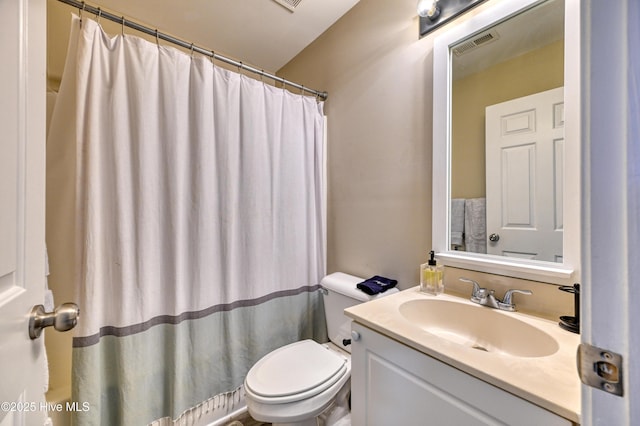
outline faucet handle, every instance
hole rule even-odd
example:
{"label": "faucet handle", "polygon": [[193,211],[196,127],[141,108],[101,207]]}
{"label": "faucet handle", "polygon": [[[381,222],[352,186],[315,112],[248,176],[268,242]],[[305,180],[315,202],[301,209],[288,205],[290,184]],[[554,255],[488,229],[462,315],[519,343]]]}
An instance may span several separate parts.
{"label": "faucet handle", "polygon": [[528,295],[532,295],[533,293],[529,290],[509,289],[505,294],[502,303],[505,305],[513,305],[512,298],[514,293],[518,293]]}
{"label": "faucet handle", "polygon": [[486,297],[487,295],[486,289],[481,288],[477,282],[473,280],[466,278],[463,277],[459,278],[459,282],[460,281],[472,284],[473,288],[471,297],[474,298],[479,298]]}
{"label": "faucet handle", "polygon": [[462,282],[471,284],[473,285],[473,289],[472,294],[474,297],[480,290],[480,286],[476,281],[461,277],[462,278],[458,278],[458,281],[462,281]]}

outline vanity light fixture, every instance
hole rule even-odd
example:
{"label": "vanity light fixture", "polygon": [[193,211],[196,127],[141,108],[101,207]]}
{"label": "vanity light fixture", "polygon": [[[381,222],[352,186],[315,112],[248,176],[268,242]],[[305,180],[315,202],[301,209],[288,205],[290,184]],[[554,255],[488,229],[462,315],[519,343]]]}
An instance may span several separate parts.
{"label": "vanity light fixture", "polygon": [[417,4],[417,9],[419,16],[419,31],[420,37],[424,36],[429,32],[455,18],[475,6],[486,0],[419,0]]}
{"label": "vanity light fixture", "polygon": [[441,11],[439,5],[439,0],[419,0],[417,7],[418,13],[420,17],[427,18],[431,21],[437,20],[440,15]]}

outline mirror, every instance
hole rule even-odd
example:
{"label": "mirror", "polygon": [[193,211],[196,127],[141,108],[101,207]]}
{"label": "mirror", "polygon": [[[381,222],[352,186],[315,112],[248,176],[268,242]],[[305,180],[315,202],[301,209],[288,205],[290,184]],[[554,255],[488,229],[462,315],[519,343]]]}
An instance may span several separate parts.
{"label": "mirror", "polygon": [[562,262],[562,198],[553,195],[562,195],[564,129],[563,125],[564,47],[564,0],[547,0],[450,47],[452,66],[451,113],[451,249],[557,262]]}
{"label": "mirror", "polygon": [[524,0],[515,0],[506,5],[500,3],[459,24],[434,40],[434,245],[443,264],[549,282],[567,284],[576,270],[579,228],[574,225],[579,209],[574,198],[565,196],[579,181],[578,171],[569,165],[579,158],[578,140],[575,136],[578,123],[565,123],[567,115],[580,106],[576,99],[565,99],[567,94],[580,90],[568,77],[580,71],[565,63],[574,54],[566,51],[565,10],[572,10],[569,0]]}

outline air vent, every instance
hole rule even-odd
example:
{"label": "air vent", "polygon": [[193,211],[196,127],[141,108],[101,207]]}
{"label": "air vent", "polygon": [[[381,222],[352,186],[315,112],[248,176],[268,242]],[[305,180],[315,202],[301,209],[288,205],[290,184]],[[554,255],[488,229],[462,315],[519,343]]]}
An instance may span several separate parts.
{"label": "air vent", "polygon": [[492,42],[498,40],[500,37],[497,31],[494,29],[487,32],[483,33],[453,48],[453,51],[456,56],[462,55],[476,49],[481,46]]}
{"label": "air vent", "polygon": [[292,12],[294,12],[297,6],[300,4],[302,0],[272,0],[275,2],[286,8]]}

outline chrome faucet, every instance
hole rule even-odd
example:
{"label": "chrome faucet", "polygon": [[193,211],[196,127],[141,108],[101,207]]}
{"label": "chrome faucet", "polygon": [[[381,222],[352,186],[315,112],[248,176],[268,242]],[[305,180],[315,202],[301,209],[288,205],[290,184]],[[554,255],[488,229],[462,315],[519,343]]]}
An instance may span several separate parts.
{"label": "chrome faucet", "polygon": [[502,301],[494,296],[494,290],[490,290],[486,288],[482,288],[476,281],[466,278],[459,278],[460,281],[472,284],[473,286],[472,292],[470,300],[475,303],[492,308],[511,312],[515,311],[515,305],[513,302],[513,294],[516,293],[530,295],[533,293],[529,290],[525,290],[511,289],[506,292]]}

